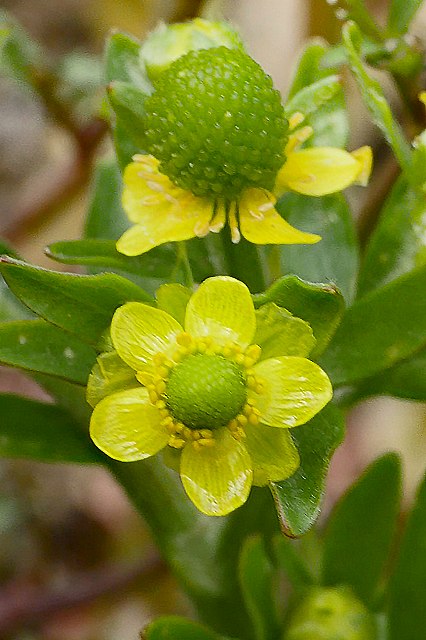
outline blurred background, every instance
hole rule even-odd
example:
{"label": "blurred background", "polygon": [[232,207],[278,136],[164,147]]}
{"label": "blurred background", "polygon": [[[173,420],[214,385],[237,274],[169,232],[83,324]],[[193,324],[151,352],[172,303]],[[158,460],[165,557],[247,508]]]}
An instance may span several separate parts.
{"label": "blurred background", "polygon": [[[0,461],[0,640],[133,640],[148,621],[162,613],[190,613],[190,609],[158,555],[146,529],[115,482],[102,470],[18,461]],[[56,106],[47,95],[43,101],[6,77],[0,77],[0,234],[27,261],[57,269],[43,253],[43,247],[54,240],[79,238],[87,205],[93,160],[112,152],[102,122],[84,121],[90,106],[81,99],[81,135],[78,140],[64,113],[54,118]],[[198,15],[202,2],[190,0],[3,0],[3,6],[49,53],[52,63],[60,65],[60,73],[73,80],[76,91],[92,89],[93,100],[102,103],[101,57],[105,38],[113,27],[141,38],[160,21],[179,21]],[[300,49],[307,37],[319,36],[336,43],[344,16],[334,2],[322,0],[232,0],[211,3],[211,11],[221,10],[239,28],[252,56],[271,74],[277,87],[285,94]],[[348,437],[333,459],[323,518],[338,496],[381,451],[399,450],[405,461],[405,497],[407,505],[424,470],[426,457],[426,423],[424,406],[380,397],[356,408],[350,416]],[[349,102],[352,121],[351,149],[368,143],[374,147],[376,167],[370,188],[349,193],[355,212],[358,216],[374,192],[386,191],[397,170],[359,100],[356,88],[349,82]],[[37,386],[21,374],[3,369],[0,373],[1,390],[47,399]],[[386,0],[367,2],[379,21],[386,14]],[[414,34],[424,34],[426,23],[425,6],[414,22]],[[386,87],[396,113],[400,107],[391,86]]]}

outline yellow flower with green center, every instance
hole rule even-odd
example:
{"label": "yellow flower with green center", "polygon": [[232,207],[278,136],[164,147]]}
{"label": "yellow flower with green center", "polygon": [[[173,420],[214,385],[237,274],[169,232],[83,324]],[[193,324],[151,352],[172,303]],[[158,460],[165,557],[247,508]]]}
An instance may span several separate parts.
{"label": "yellow flower with green center", "polygon": [[[255,311],[250,293],[244,284],[230,277],[215,277],[204,281],[188,301],[183,324],[164,310],[135,302],[126,303],[115,312],[111,326],[111,340],[115,351],[100,358],[89,380],[88,400],[94,407],[90,428],[91,437],[97,446],[110,457],[125,462],[142,460],[166,448],[180,453],[179,470],[183,485],[189,497],[199,510],[209,515],[225,515],[246,502],[252,483],[259,486],[289,478],[299,466],[299,456],[287,429],[308,422],[333,396],[330,381],[322,369],[307,358],[315,342],[309,325],[271,303]],[[104,370],[105,366],[112,372],[110,380]]]}
{"label": "yellow flower with green center", "polygon": [[366,184],[371,170],[371,148],[364,147],[352,153],[330,147],[298,149],[312,131],[309,127],[300,127],[304,116],[296,113],[290,120],[290,132],[279,92],[273,88],[271,79],[243,50],[217,47],[187,53],[179,58],[158,76],[154,92],[145,101],[145,155],[136,155],[124,174],[123,208],[133,225],[118,241],[117,250],[126,255],[139,255],[162,243],[204,236],[210,232],[219,232],[227,222],[230,228],[232,241],[237,243],[242,235],[252,243],[263,244],[314,243],[321,237],[292,228],[275,210],[276,197],[288,189],[312,196],[319,196],[339,191],[354,183]]}

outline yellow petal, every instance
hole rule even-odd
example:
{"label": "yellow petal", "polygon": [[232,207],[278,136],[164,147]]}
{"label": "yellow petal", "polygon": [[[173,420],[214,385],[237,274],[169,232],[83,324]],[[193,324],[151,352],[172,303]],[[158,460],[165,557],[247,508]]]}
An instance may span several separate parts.
{"label": "yellow petal", "polygon": [[167,242],[173,242],[185,240],[198,236],[206,235],[209,230],[209,224],[212,213],[211,203],[199,198],[192,197],[178,202],[172,207],[152,207],[147,208],[140,223],[127,230],[119,239],[116,245],[117,251],[129,256],[134,256],[142,254],[157,246]]}
{"label": "yellow petal", "polygon": [[245,428],[246,438],[244,442],[252,459],[254,476],[253,477],[253,483],[257,486],[264,486],[270,482],[277,482],[285,479],[291,476],[299,468],[300,461],[298,452],[288,431],[267,426],[261,424],[257,425],[252,425],[248,423]]}
{"label": "yellow petal", "polygon": [[252,475],[251,460],[246,448],[242,443],[234,439],[227,428],[215,433],[215,446],[197,449],[191,444],[187,444],[182,453],[180,473],[183,485],[189,497],[198,509],[207,515],[222,516],[227,514],[243,504],[247,500],[252,482]]}
{"label": "yellow petal", "polygon": [[274,190],[278,195],[288,189],[310,196],[320,196],[340,191],[359,180],[365,181],[368,177],[371,169],[371,153],[366,148],[350,153],[342,149],[327,147],[313,147],[297,151],[289,154],[286,161],[278,174]]}
{"label": "yellow petal", "polygon": [[258,394],[250,390],[249,394],[254,400],[256,408],[260,411],[260,418],[261,422],[272,427],[293,427],[307,422],[327,404],[332,396],[332,386],[326,373],[316,364],[305,358],[289,356],[270,359],[259,362],[253,367],[256,378],[260,380],[263,387],[262,392]]}
{"label": "yellow petal", "polygon": [[159,161],[152,156],[135,156],[136,161],[129,164],[125,169],[123,179],[124,184],[122,198],[123,207],[130,221],[135,223],[144,222],[147,213],[154,208],[165,214],[169,212],[176,200],[175,193],[176,188],[167,177],[158,171]]}
{"label": "yellow petal", "polygon": [[248,189],[243,194],[239,202],[240,229],[243,236],[249,241],[258,244],[311,244],[320,241],[320,236],[313,234],[303,232],[293,227],[280,216],[274,208],[275,198],[270,193],[257,189]]}
{"label": "yellow petal", "polygon": [[136,302],[130,302],[117,309],[113,317],[111,327],[111,336],[113,344],[119,355],[132,369],[138,371],[150,364],[154,355],[158,353],[168,353],[176,346],[175,337],[182,332],[182,327],[177,321],[164,311]]}
{"label": "yellow petal", "polygon": [[354,183],[362,186],[366,186],[369,180],[372,168],[373,159],[372,150],[370,146],[365,146],[351,152],[351,155],[359,162],[360,168],[357,176]]}
{"label": "yellow petal", "polygon": [[231,277],[221,276],[207,279],[200,286],[188,302],[185,320],[185,330],[194,337],[211,337],[218,344],[222,346],[230,342],[234,342],[245,348],[251,343],[255,330],[255,312],[249,289],[241,282]]}
{"label": "yellow petal", "polygon": [[161,417],[159,412],[149,401],[147,391],[142,388],[123,391],[109,396],[99,402],[93,412],[90,424],[90,434],[95,444],[105,453],[112,458],[125,462],[129,462],[143,459],[153,455],[163,448],[168,443],[169,435],[165,427],[161,426]]}
{"label": "yellow petal", "polygon": [[136,156],[137,160],[126,167],[124,175],[123,207],[129,219],[136,224],[125,232],[117,242],[117,250],[121,253],[131,256],[139,255],[154,247],[164,243],[184,240],[209,233],[209,225],[212,215],[212,205],[209,200],[197,197],[191,193],[176,186],[163,174],[158,169],[158,160],[151,156]]}

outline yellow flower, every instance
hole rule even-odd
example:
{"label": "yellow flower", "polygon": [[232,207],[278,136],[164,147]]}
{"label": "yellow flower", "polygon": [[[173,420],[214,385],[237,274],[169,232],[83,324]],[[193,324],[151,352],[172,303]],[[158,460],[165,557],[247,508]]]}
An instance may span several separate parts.
{"label": "yellow flower", "polygon": [[163,310],[135,302],[127,303],[116,311],[111,324],[111,340],[116,353],[105,354],[113,361],[110,378],[104,369],[106,360],[101,356],[89,379],[88,400],[94,407],[90,428],[91,436],[97,446],[110,457],[125,462],[145,459],[166,448],[177,451],[180,456],[180,475],[187,494],[199,510],[209,515],[225,515],[246,502],[252,484],[261,485],[291,477],[299,465],[299,456],[287,429],[307,422],[330,401],[332,391],[329,379],[319,366],[306,358],[313,346],[314,340],[309,325],[271,303],[255,311],[249,291],[243,283],[228,277],[215,277],[205,281],[189,299],[183,325]]}
{"label": "yellow flower", "polygon": [[[127,166],[124,175],[123,207],[133,225],[117,241],[117,250],[126,255],[133,256],[141,254],[160,244],[204,236],[211,232],[219,232],[227,221],[230,226],[232,241],[238,243],[242,234],[250,242],[258,244],[309,244],[319,242],[320,236],[298,230],[285,221],[275,209],[276,195],[265,189],[247,187],[236,200],[202,198],[177,186],[159,170],[159,161],[151,155],[136,155],[133,162]],[[353,184],[366,184],[371,170],[371,147],[364,147],[351,153],[341,149],[329,147],[314,147],[290,152],[277,175],[274,191],[277,196],[288,190],[312,196],[321,196],[339,191]]]}
{"label": "yellow flower", "polygon": [[328,147],[297,150],[312,132],[311,127],[301,127],[303,115],[295,112],[288,123],[279,92],[273,88],[272,79],[242,49],[220,46],[188,52],[170,64],[158,75],[153,92],[144,102],[144,155],[136,155],[124,174],[123,207],[133,225],[118,241],[117,250],[126,255],[139,255],[162,243],[204,236],[210,232],[219,232],[228,222],[232,240],[236,244],[243,235],[248,241],[259,244],[275,244],[314,243],[320,240],[318,235],[303,232],[289,225],[275,210],[276,197],[288,189],[301,193],[318,196],[339,191],[354,183],[365,183],[371,170],[371,151],[367,146],[352,153]]}

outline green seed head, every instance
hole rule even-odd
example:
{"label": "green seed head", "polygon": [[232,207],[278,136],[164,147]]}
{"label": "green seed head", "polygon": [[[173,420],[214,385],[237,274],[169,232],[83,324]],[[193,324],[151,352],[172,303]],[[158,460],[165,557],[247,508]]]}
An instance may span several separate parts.
{"label": "green seed head", "polygon": [[241,368],[235,363],[221,356],[200,354],[189,355],[173,369],[168,380],[166,389],[167,405],[173,417],[193,429],[214,429],[224,426],[238,414],[245,403],[247,395],[244,376]]}
{"label": "green seed head", "polygon": [[199,196],[214,198],[235,199],[246,187],[272,188],[276,174],[284,159],[284,148],[288,127],[278,91],[273,88],[271,79],[256,62],[241,50],[218,47],[205,50],[192,51],[176,60],[158,79],[154,92],[146,101],[146,150],[160,160],[160,169],[177,185]]}

